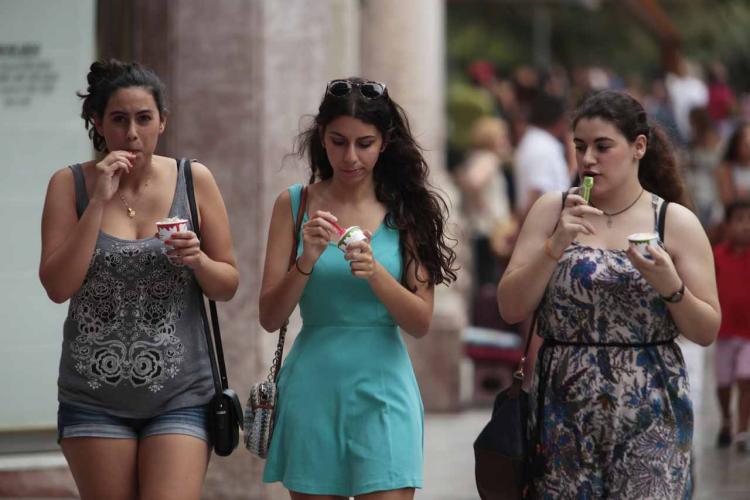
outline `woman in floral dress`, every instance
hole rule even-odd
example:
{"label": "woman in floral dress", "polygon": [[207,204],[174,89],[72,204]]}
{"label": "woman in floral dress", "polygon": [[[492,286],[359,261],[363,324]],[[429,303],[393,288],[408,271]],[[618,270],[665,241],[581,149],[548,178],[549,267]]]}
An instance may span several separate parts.
{"label": "woman in floral dress", "polygon": [[[683,187],[669,143],[661,130],[649,124],[644,108],[628,94],[605,90],[585,98],[574,116],[573,125],[579,175],[595,177],[589,204],[576,193],[549,193],[538,200],[526,220],[508,268],[498,287],[499,308],[506,321],[517,322],[537,311],[539,336],[543,341],[537,359],[533,384],[529,432],[533,444],[529,496],[541,498],[576,498],[668,499],[689,498],[692,489],[691,460],[693,417],[684,360],[675,339],[679,334],[705,347],[715,339],[720,317],[710,244],[696,216],[681,204]],[[628,244],[628,235],[639,232],[659,233],[659,244],[647,246],[647,256]]]}

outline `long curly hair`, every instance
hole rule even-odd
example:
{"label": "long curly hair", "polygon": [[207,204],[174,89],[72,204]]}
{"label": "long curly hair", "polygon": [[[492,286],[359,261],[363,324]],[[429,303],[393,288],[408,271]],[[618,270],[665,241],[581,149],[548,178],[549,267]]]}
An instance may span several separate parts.
{"label": "long curly hair", "polygon": [[638,176],[641,184],[645,189],[658,195],[667,201],[680,203],[685,206],[691,206],[679,168],[672,144],[661,127],[649,122],[647,114],[640,102],[624,92],[609,90],[601,90],[585,96],[573,115],[573,128],[582,119],[601,118],[613,124],[626,138],[632,144],[639,135],[644,135],[647,139],[647,149],[639,164]]}
{"label": "long curly hair", "polygon": [[96,118],[102,119],[110,98],[118,89],[134,87],[142,87],[151,92],[161,118],[167,114],[166,94],[165,87],[163,83],[154,71],[136,62],[127,63],[114,59],[106,61],[97,61],[91,64],[87,79],[88,85],[86,93],[76,92],[77,96],[83,100],[81,116],[85,126],[96,150],[101,152],[106,150],[105,138],[96,131],[94,120]]}
{"label": "long curly hair", "polygon": [[[365,98],[355,87],[350,92],[344,96],[325,95],[321,103],[313,124],[298,136],[295,151],[301,158],[307,157],[311,169],[310,184],[331,178],[333,170],[321,140],[321,133],[332,121],[341,116],[349,116],[376,127],[382,135],[385,147],[380,154],[373,171],[376,199],[387,207],[386,225],[399,231],[404,269],[418,261],[427,271],[427,277],[416,276],[420,282],[434,285],[456,281],[454,262],[457,256],[449,243],[454,241],[445,234],[445,226],[449,208],[443,198],[432,189],[428,182],[429,168],[422,154],[422,150],[412,135],[407,117],[403,109],[391,99],[386,90],[382,96],[372,99]],[[365,82],[361,77],[346,78],[354,87]]]}

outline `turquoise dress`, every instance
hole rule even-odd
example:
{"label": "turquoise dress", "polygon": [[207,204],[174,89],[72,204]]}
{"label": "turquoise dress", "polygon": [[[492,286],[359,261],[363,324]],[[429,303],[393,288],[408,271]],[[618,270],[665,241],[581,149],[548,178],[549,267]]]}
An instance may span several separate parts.
{"label": "turquoise dress", "polygon": [[[286,488],[300,493],[351,496],[378,491],[412,487],[421,488],[423,483],[423,408],[417,383],[403,339],[395,322],[364,280],[353,276],[342,252],[332,242],[317,261],[299,302],[303,325],[281,369],[278,382],[279,398],[276,423],[264,473],[264,482],[282,481]],[[397,280],[401,279],[402,266],[398,231],[382,223],[373,235],[371,243],[375,258]],[[302,187],[299,183],[290,188],[293,215],[296,219]],[[297,251],[302,252],[301,241]]]}

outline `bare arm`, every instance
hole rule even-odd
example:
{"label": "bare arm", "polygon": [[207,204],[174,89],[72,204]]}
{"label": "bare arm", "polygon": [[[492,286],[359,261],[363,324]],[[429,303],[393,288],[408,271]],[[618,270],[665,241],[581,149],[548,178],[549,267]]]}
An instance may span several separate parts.
{"label": "bare arm", "polygon": [[531,208],[521,230],[509,264],[498,286],[498,303],[501,315],[508,323],[517,323],[530,316],[540,301],[557,264],[557,259],[548,255],[545,249],[546,239],[550,239],[549,249],[554,256],[560,256],[580,232],[591,235],[595,232],[593,226],[584,219],[584,215],[597,216],[601,214],[599,210],[588,205],[580,196],[573,194],[567,196],[565,207],[561,213],[561,192],[551,192],[542,196]]}
{"label": "bare arm", "polygon": [[87,273],[96,244],[103,214],[103,202],[96,200],[91,201],[79,220],[76,213],[73,174],[67,167],[53,174],[49,184],[42,216],[42,247],[39,274],[41,282],[51,300],[57,303],[63,303],[75,294],[81,286]]}
{"label": "bare arm", "polygon": [[174,233],[169,242],[174,248],[168,255],[179,256],[184,264],[192,269],[205,295],[213,300],[226,301],[233,297],[237,289],[239,281],[226,208],[217,184],[211,172],[204,165],[192,161],[192,169],[196,201],[198,207],[201,241],[198,240],[193,232]]}
{"label": "bare arm", "polygon": [[121,151],[113,151],[97,164],[93,170],[95,177],[93,194],[79,221],[76,210],[73,172],[67,167],[56,172],[49,182],[42,218],[42,247],[39,272],[40,280],[51,300],[57,303],[63,303],[75,294],[82,285],[89,267],[100,229],[104,205],[118,189],[120,176],[133,168],[130,161],[134,155]]}
{"label": "bare arm", "polygon": [[[434,299],[434,286],[424,282],[419,281],[417,277],[427,277],[426,270],[417,262],[411,263],[408,268],[404,270],[407,284],[414,292],[406,288],[387,271],[374,257],[369,243],[365,241],[360,241],[349,244],[345,257],[350,263],[353,275],[367,280],[376,296],[383,304],[400,328],[409,334],[419,339],[428,333],[433,313]],[[369,238],[370,234],[366,232]]]}
{"label": "bare arm", "polygon": [[528,191],[526,207],[521,207],[519,213],[517,213],[517,216],[520,221],[524,221],[529,214],[531,209],[539,198],[544,194],[541,190],[536,188],[533,188]]}
{"label": "bare arm", "polygon": [[294,242],[294,223],[292,219],[291,198],[289,192],[285,190],[277,198],[274,205],[269,229],[259,303],[260,322],[264,329],[271,332],[279,329],[295,308],[308,281],[308,275],[301,273],[300,268],[306,273],[311,272],[335,231],[329,221],[337,219],[327,212],[319,211],[302,226],[303,252],[298,258],[298,265],[288,269],[289,260]]}
{"label": "bare arm", "polygon": [[644,258],[632,248],[628,249],[628,255],[633,263],[661,296],[669,296],[678,290],[683,282],[685,286],[685,295],[679,303],[666,303],[680,332],[687,338],[700,345],[706,346],[714,341],[720,325],[721,317],[716,284],[713,255],[709,241],[698,220],[687,208],[671,203],[668,207],[666,242],[667,250],[649,247],[649,251],[654,257],[653,261]]}

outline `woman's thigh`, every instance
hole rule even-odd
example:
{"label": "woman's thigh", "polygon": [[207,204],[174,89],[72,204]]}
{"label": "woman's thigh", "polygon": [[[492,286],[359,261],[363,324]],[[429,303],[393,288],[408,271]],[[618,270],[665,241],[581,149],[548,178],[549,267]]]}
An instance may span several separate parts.
{"label": "woman's thigh", "polygon": [[61,447],[77,486],[82,500],[107,498],[114,500],[134,500],[138,498],[138,480],[137,471],[138,441],[134,439],[115,439],[91,437],[74,437],[61,439]]}
{"label": "woman's thigh", "polygon": [[138,479],[140,500],[150,500],[154,499],[165,500],[173,499],[178,500],[200,499],[202,486],[210,455],[210,449],[207,442],[193,436],[181,434],[160,434],[150,436],[142,439],[138,453]]}

